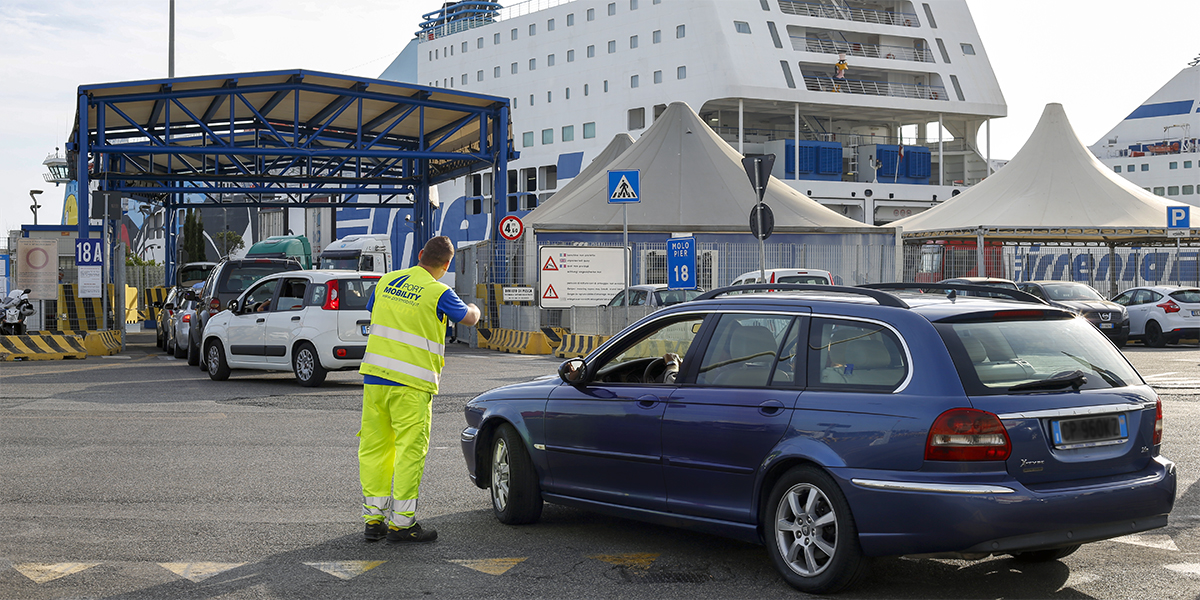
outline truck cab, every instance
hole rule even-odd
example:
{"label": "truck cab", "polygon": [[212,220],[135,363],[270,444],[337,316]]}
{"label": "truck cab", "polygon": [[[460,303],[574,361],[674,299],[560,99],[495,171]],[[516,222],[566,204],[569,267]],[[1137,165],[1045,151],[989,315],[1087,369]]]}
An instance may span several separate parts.
{"label": "truck cab", "polygon": [[297,261],[305,269],[312,268],[312,248],[308,238],[302,235],[292,235],[290,236],[272,236],[253,245],[247,253],[245,258],[249,259],[264,258],[270,258],[291,259]]}
{"label": "truck cab", "polygon": [[386,273],[394,269],[394,266],[389,236],[378,234],[349,235],[331,243],[320,253],[318,269],[346,269],[370,272]]}

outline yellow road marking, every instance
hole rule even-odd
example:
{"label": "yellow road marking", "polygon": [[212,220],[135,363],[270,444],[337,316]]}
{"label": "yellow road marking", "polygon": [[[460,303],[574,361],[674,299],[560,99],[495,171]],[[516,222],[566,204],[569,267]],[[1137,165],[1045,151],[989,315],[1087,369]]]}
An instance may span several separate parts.
{"label": "yellow road marking", "polygon": [[652,564],[660,555],[659,553],[632,553],[628,554],[598,555],[587,557],[612,564],[638,570],[648,570]]}
{"label": "yellow road marking", "polygon": [[62,577],[76,573],[101,564],[97,562],[87,562],[85,563],[36,563],[14,564],[14,568],[28,578],[39,584],[55,580]]}
{"label": "yellow road marking", "polygon": [[470,560],[449,560],[450,563],[458,564],[477,571],[492,575],[501,575],[525,560],[529,557],[522,557],[520,558],[505,558]]}
{"label": "yellow road marking", "polygon": [[317,569],[344,580],[348,580],[353,578],[386,562],[387,561],[332,561],[330,562],[304,562],[303,564]]}
{"label": "yellow road marking", "polygon": [[187,563],[157,563],[161,566],[171,571],[180,576],[197,583],[220,573],[242,566],[247,563],[227,563],[205,562],[189,562]]}

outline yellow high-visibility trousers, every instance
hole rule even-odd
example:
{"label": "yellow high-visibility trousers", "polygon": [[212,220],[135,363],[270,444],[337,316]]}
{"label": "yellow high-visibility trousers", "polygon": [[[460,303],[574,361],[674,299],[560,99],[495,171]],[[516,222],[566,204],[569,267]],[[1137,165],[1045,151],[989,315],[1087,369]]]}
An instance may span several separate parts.
{"label": "yellow high-visibility trousers", "polygon": [[431,393],[404,386],[364,385],[362,417],[358,452],[364,509],[363,516],[366,521],[386,520],[389,525],[400,528],[410,527],[414,524],[418,494],[429,446],[432,415]]}

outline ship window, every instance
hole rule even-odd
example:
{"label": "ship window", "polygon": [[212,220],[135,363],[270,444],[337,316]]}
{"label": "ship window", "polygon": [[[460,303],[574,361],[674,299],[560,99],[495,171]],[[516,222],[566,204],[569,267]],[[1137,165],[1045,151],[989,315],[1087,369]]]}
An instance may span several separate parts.
{"label": "ship window", "polygon": [[767,23],[769,30],[769,32],[772,38],[773,43],[776,48],[783,48],[779,34],[776,26],[774,22],[770,21]]}
{"label": "ship window", "polygon": [[635,50],[638,46],[638,35],[634,35],[630,37],[630,48]]}
{"label": "ship window", "polygon": [[1122,167],[1119,165],[1117,165],[1112,168],[1114,168],[1114,172],[1119,173],[1123,172],[1122,171]]}
{"label": "ship window", "polygon": [[479,37],[478,39],[477,37],[477,48],[482,49],[484,46],[484,39],[483,37]]}
{"label": "ship window", "polygon": [[1184,161],[1184,167],[1185,169],[1189,169],[1192,168],[1192,161]]}
{"label": "ship window", "polygon": [[604,91],[606,94],[609,90],[609,84],[608,80],[604,80],[603,85]]}
{"label": "ship window", "polygon": [[551,103],[552,101],[552,91],[548,90],[547,93],[547,103]]}
{"label": "ship window", "polygon": [[511,40],[517,40],[518,38],[518,31],[516,28],[512,28],[510,34]]}
{"label": "ship window", "polygon": [[1135,165],[1130,164],[1132,165],[1127,165],[1126,170],[1126,171],[1131,173],[1135,171]]}
{"label": "ship window", "polygon": [[932,9],[928,3],[923,3],[922,5],[930,26],[933,29],[937,29],[936,22],[933,16]]}
{"label": "ship window", "polygon": [[572,62],[574,61],[575,51],[572,49],[567,51],[567,62]]}
{"label": "ship window", "polygon": [[434,51],[434,58],[436,59],[440,58],[440,50],[436,49]]}
{"label": "ship window", "polygon": [[676,31],[676,35],[677,39],[684,38],[686,33],[685,29],[685,25],[677,25]]}
{"label": "ship window", "polygon": [[610,40],[608,43],[608,53],[615,53],[616,49],[615,40]]}
{"label": "ship window", "polygon": [[667,106],[664,104],[658,104],[653,107],[653,115],[655,122],[659,116],[666,110]]}
{"label": "ship window", "polygon": [[786,83],[788,87],[794,89],[796,86],[794,78],[787,60],[780,61],[783,71]]}
{"label": "ship window", "polygon": [[734,22],[735,28],[735,32],[743,34],[750,34],[751,32],[750,26],[748,22],[736,21]]}
{"label": "ship window", "polygon": [[661,43],[661,30],[655,30],[652,34],[652,43],[656,44]]}
{"label": "ship window", "polygon": [[468,51],[468,43],[464,40],[461,45],[461,51],[464,52],[464,53]]}
{"label": "ship window", "polygon": [[531,130],[530,132],[524,132],[522,135],[522,143],[523,147],[532,147],[534,144],[534,134]]}
{"label": "ship window", "polygon": [[461,85],[466,85],[467,83],[467,75],[468,74],[465,73],[461,74],[460,81]]}
{"label": "ship window", "polygon": [[592,58],[595,57],[595,46],[593,45],[588,45],[586,53],[588,58]]}
{"label": "ship window", "polygon": [[1174,170],[1178,169],[1178,163],[1173,161],[1169,163],[1169,169]]}
{"label": "ship window", "polygon": [[514,62],[510,64],[510,71],[513,75],[518,73],[518,63]]}
{"label": "ship window", "polygon": [[770,10],[769,4],[769,0],[760,0],[760,4],[763,10],[769,12]]}
{"label": "ship window", "polygon": [[638,8],[638,0],[629,0],[630,10],[637,10]]}
{"label": "ship window", "polygon": [[677,69],[677,79],[680,80],[686,79],[687,73],[686,66],[678,66]]}
{"label": "ship window", "polygon": [[1171,196],[1178,195],[1179,195],[1179,186],[1169,186],[1168,188],[1167,195]]}
{"label": "ship window", "polygon": [[537,183],[538,179],[537,174],[537,168],[531,167],[529,168],[521,169],[521,175],[525,182],[525,185],[522,191],[529,192],[533,192],[537,191]]}
{"label": "ship window", "polygon": [[530,94],[529,97],[529,106],[533,106],[535,102],[534,94]]}
{"label": "ship window", "polygon": [[550,19],[547,21],[547,25],[546,29],[549,33],[549,31],[554,31],[555,29],[555,21],[554,19]]}
{"label": "ship window", "polygon": [[536,59],[534,58],[530,58],[528,63],[528,67],[529,71],[536,70]]}
{"label": "ship window", "polygon": [[1153,188],[1153,193],[1160,196],[1164,195],[1164,187],[1159,186]]}
{"label": "ship window", "polygon": [[630,109],[628,112],[628,130],[632,131],[635,130],[645,128],[645,110],[643,106],[638,108]]}
{"label": "ship window", "polygon": [[652,4],[657,5],[661,3],[661,0],[653,0]]}
{"label": "ship window", "polygon": [[553,129],[542,129],[542,144],[545,145],[552,144],[554,140],[554,133]]}
{"label": "ship window", "polygon": [[936,42],[944,62],[948,64],[951,62],[949,55],[944,42],[940,37],[935,39]]}
{"label": "ship window", "polygon": [[972,44],[966,43],[961,43],[960,46],[964,55],[975,55],[976,53],[974,49]]}
{"label": "ship window", "polygon": [[574,129],[573,125],[568,125],[562,127],[561,133],[563,142],[569,142],[574,140]]}
{"label": "ship window", "polygon": [[593,21],[595,18],[595,9],[590,7],[587,11],[586,15],[587,17],[587,21]]}
{"label": "ship window", "polygon": [[555,56],[554,54],[550,54],[547,58],[547,67],[551,67],[555,65]]}
{"label": "ship window", "polygon": [[1144,172],[1149,170],[1149,164],[1142,164],[1140,170]]}
{"label": "ship window", "polygon": [[616,3],[609,3],[607,6],[607,14],[610,16],[614,16],[616,13]]}
{"label": "ship window", "polygon": [[564,93],[566,101],[567,100],[569,100],[571,92],[569,87],[564,89]]}
{"label": "ship window", "polygon": [[1193,186],[1191,185],[1186,185],[1182,186],[1182,194],[1185,195],[1192,195],[1193,193]]}
{"label": "ship window", "polygon": [[499,78],[501,73],[500,68],[499,66],[495,66],[493,70],[493,77],[495,78]]}
{"label": "ship window", "polygon": [[536,23],[532,23],[528,25],[529,36],[533,36],[536,35]]}
{"label": "ship window", "polygon": [[596,127],[594,122],[583,123],[583,139],[591,139],[596,137]]}
{"label": "ship window", "polygon": [[477,81],[483,81],[484,77],[484,73],[483,70],[478,70],[477,73]]}
{"label": "ship window", "polygon": [[538,168],[539,190],[553,190],[557,188],[557,165],[547,165]]}
{"label": "ship window", "polygon": [[655,84],[661,84],[663,79],[661,70],[653,71],[653,80]]}
{"label": "ship window", "polygon": [[568,27],[573,26],[574,24],[574,15],[575,14],[571,13],[567,15],[566,22]]}
{"label": "ship window", "polygon": [[589,84],[584,84],[584,95],[587,96],[589,95],[590,88]]}
{"label": "ship window", "polygon": [[500,44],[500,33],[498,32],[493,34],[493,44],[496,45]]}
{"label": "ship window", "polygon": [[951,82],[956,94],[958,101],[964,101],[964,97],[960,83],[956,75],[950,75]]}
{"label": "ship window", "polygon": [[631,88],[635,88],[639,87],[639,75],[635,75],[637,74],[631,76],[630,83]]}

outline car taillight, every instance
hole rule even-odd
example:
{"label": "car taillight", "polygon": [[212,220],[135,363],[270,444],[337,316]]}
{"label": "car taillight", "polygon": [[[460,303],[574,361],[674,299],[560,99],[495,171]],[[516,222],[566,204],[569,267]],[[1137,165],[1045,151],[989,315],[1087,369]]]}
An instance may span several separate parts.
{"label": "car taillight", "polygon": [[325,301],[322,307],[325,310],[339,310],[338,284],[338,280],[331,280],[326,283],[327,290],[326,293]]}
{"label": "car taillight", "polygon": [[999,418],[994,414],[974,409],[956,408],[942,413],[935,421],[928,435],[925,456],[925,460],[948,461],[1002,461],[1007,459],[1011,452],[1011,444],[1006,431]]}
{"label": "car taillight", "polygon": [[186,323],[190,323],[191,317],[191,313],[187,313],[182,316],[182,322]]}
{"label": "car taillight", "polygon": [[347,354],[347,353],[346,349],[342,348],[338,348],[336,349],[335,350],[335,356],[338,358],[344,358]]}
{"label": "car taillight", "polygon": [[209,305],[211,311],[216,312],[221,309],[220,300],[214,297],[210,302]]}
{"label": "car taillight", "polygon": [[1161,399],[1156,399],[1156,414],[1154,431],[1152,441],[1153,445],[1160,445],[1162,441],[1163,427],[1163,416]]}
{"label": "car taillight", "polygon": [[1173,300],[1169,300],[1165,302],[1157,305],[1157,307],[1162,308],[1167,314],[1175,313],[1180,311],[1180,307]]}

